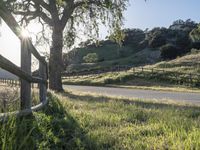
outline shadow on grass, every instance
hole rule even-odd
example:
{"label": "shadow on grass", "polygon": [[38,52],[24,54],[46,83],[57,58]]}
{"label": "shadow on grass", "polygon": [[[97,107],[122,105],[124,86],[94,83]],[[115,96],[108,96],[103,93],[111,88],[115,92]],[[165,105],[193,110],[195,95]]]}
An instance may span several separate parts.
{"label": "shadow on grass", "polygon": [[183,110],[187,109],[196,110],[200,111],[199,106],[189,105],[183,105],[168,103],[160,102],[162,103],[150,101],[144,101],[136,99],[134,100],[123,98],[115,98],[104,96],[95,96],[87,94],[86,95],[82,95],[74,94],[75,93],[65,91],[65,92],[62,93],[62,96],[72,98],[70,99],[77,100],[85,101],[93,103],[99,102],[98,103],[104,102],[108,102],[112,101],[121,102],[128,105],[135,105],[139,107],[150,109],[178,109]]}
{"label": "shadow on grass", "polygon": [[80,126],[78,122],[73,117],[62,105],[57,98],[51,94],[49,94],[49,105],[45,109],[40,112],[31,114],[33,115],[20,118],[11,118],[8,122],[0,123],[0,149],[4,150],[5,149],[53,149],[51,150],[60,149],[97,149],[97,146],[94,140],[90,139],[85,131]]}

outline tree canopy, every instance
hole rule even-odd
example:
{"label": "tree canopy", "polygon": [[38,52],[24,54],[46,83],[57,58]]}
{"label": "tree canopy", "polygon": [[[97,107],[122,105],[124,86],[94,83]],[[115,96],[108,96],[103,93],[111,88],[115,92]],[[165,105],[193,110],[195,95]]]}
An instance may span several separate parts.
{"label": "tree canopy", "polygon": [[121,38],[121,28],[123,24],[123,11],[125,10],[129,0],[4,0],[0,0],[0,1],[4,3],[9,10],[14,14],[20,16],[19,20],[23,26],[27,26],[30,22],[34,21],[41,24],[43,29],[40,38],[37,40],[41,40],[48,39],[51,43],[49,65],[50,88],[58,91],[62,91],[62,87],[61,76],[63,69],[62,55],[63,45],[69,47],[73,45],[76,38],[80,36],[80,31],[83,31],[84,35],[89,37],[98,38],[99,34],[99,27],[102,25],[109,27],[108,32],[111,33],[115,33],[113,37],[119,41]]}

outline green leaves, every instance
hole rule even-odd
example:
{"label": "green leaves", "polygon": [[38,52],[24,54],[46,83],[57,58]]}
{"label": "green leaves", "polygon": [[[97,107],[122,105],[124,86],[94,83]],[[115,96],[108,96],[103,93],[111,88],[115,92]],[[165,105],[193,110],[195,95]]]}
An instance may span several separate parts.
{"label": "green leaves", "polygon": [[200,42],[200,25],[198,25],[198,27],[194,29],[190,32],[190,37],[193,42]]}

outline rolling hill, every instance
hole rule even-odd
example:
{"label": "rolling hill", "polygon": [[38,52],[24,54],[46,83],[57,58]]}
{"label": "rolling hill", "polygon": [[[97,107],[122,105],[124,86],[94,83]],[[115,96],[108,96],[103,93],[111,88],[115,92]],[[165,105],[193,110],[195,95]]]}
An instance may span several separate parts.
{"label": "rolling hill", "polygon": [[98,69],[98,70],[106,68],[120,65],[139,66],[150,65],[158,62],[164,60],[174,59],[178,57],[183,56],[190,52],[192,48],[200,49],[200,41],[198,37],[199,35],[196,30],[199,30],[198,24],[193,21],[189,19],[185,21],[181,20],[174,21],[172,25],[168,28],[160,27],[156,27],[149,31],[145,31],[138,29],[123,29],[125,36],[121,46],[108,37],[108,39],[106,40],[99,41],[98,46],[90,40],[81,43],[78,47],[63,55],[65,67],[67,72],[76,71],[91,70]]}
{"label": "rolling hill", "polygon": [[7,71],[0,68],[0,80],[1,78],[10,79],[18,79],[18,77],[12,74]]}

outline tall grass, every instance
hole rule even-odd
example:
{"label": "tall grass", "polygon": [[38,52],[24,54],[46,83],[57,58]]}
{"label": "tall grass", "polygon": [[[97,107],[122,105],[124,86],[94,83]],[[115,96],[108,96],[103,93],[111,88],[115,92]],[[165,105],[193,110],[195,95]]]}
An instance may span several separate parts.
{"label": "tall grass", "polygon": [[134,100],[113,98],[90,95],[86,95],[68,92],[60,94],[49,94],[49,104],[45,109],[40,112],[34,113],[30,117],[16,119],[12,118],[7,122],[0,124],[0,145],[1,149],[82,149],[131,149],[181,149],[200,149],[200,111],[199,107],[189,106],[181,104],[171,104],[165,103],[147,102],[140,100]]}
{"label": "tall grass", "polygon": [[[12,112],[13,111],[20,110],[20,89],[21,88],[17,87],[12,86],[14,87],[3,85],[5,86],[0,86],[0,113]],[[31,95],[32,103],[33,106],[39,103],[39,89],[35,88],[33,88],[32,91]]]}

